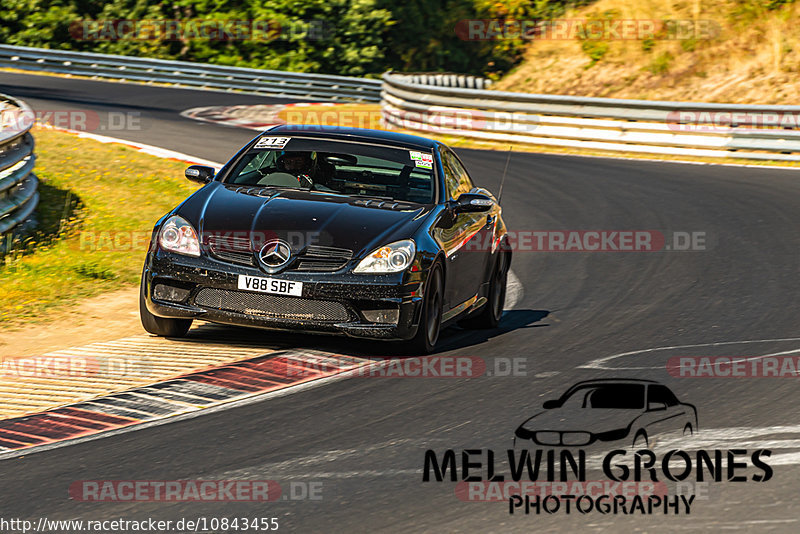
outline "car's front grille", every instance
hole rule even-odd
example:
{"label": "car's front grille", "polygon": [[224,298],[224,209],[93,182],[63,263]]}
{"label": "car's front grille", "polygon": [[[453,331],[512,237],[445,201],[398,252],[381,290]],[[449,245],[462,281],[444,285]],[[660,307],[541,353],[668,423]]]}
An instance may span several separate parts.
{"label": "car's front grille", "polygon": [[203,288],[195,298],[195,304],[202,307],[235,312],[250,315],[299,320],[310,320],[328,322],[343,322],[349,319],[350,315],[344,305],[336,301],[319,300],[231,290],[223,290],[211,288]]}
{"label": "car's front grille", "polygon": [[352,258],[353,254],[352,250],[339,248],[314,245],[309,245],[300,256],[297,263],[294,265],[294,269],[300,271],[330,272],[338,270],[345,266],[348,261]]}
{"label": "car's front grille", "polygon": [[[343,268],[353,256],[353,252],[348,249],[315,245],[309,245],[289,266],[287,270],[314,272],[332,272]],[[211,255],[223,261],[242,265],[255,266],[256,262],[253,252],[253,247],[247,238],[227,236],[212,236],[208,236],[208,248]]]}
{"label": "car's front grille", "polygon": [[221,260],[244,265],[255,265],[255,260],[249,238],[244,237],[213,235],[209,235],[207,242],[211,254]]}
{"label": "car's front grille", "polygon": [[588,445],[592,440],[592,436],[589,432],[573,431],[560,432],[554,431],[539,431],[535,433],[535,438],[538,443],[547,446],[581,446]]}

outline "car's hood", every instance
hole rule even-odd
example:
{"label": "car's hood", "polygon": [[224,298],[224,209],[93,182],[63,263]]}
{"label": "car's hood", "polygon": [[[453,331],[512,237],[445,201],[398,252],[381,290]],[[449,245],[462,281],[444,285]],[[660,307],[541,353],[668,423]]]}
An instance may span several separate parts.
{"label": "car's hood", "polygon": [[416,204],[372,201],[361,198],[299,190],[252,187],[233,187],[214,182],[199,191],[180,206],[177,213],[187,219],[205,236],[236,232],[243,236],[250,232],[254,242],[264,242],[276,238],[285,240],[296,250],[309,244],[350,249],[357,256],[369,253],[374,248],[394,240],[410,237],[419,225],[427,209]]}
{"label": "car's hood", "polygon": [[555,408],[538,413],[523,423],[520,428],[528,432],[545,431],[577,431],[599,433],[627,428],[636,418],[642,414],[642,410],[630,409]]}

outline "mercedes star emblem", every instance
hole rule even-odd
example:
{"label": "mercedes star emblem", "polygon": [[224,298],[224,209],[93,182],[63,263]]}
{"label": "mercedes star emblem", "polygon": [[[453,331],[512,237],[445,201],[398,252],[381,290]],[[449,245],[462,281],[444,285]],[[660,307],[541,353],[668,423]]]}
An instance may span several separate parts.
{"label": "mercedes star emblem", "polygon": [[284,266],[291,260],[291,248],[287,242],[280,240],[274,240],[265,244],[260,251],[258,257],[262,264],[269,269],[276,269]]}

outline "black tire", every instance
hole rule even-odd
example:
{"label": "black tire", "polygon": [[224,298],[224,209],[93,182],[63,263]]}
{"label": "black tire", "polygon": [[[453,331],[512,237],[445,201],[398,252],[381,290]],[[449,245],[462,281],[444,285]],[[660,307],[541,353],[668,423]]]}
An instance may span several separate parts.
{"label": "black tire", "polygon": [[472,329],[493,329],[498,327],[503,311],[507,284],[508,266],[508,255],[502,252],[499,252],[491,277],[489,291],[486,304],[479,310],[475,316],[469,317],[459,322],[462,327]]}
{"label": "black tire", "polygon": [[161,318],[150,313],[146,306],[144,294],[144,281],[142,281],[140,288],[139,308],[141,324],[148,333],[163,337],[173,337],[180,338],[186,335],[192,324],[193,320],[189,319]]}
{"label": "black tire", "polygon": [[428,354],[433,351],[439,336],[442,318],[443,282],[443,277],[440,265],[436,263],[432,268],[426,283],[421,316],[416,336],[406,343],[406,347],[411,354]]}

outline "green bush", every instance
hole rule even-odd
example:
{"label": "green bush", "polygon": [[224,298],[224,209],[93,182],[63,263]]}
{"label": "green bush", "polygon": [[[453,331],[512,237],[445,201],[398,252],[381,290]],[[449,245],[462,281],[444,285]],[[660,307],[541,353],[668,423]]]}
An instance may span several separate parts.
{"label": "green bush", "polygon": [[[526,43],[523,39],[478,41],[461,40],[454,29],[460,21],[479,19],[525,20],[553,18],[563,13],[568,0],[503,0],[443,0],[436,2],[421,0],[274,0],[267,2],[260,0],[87,0],[0,0],[0,42],[8,44],[214,63],[233,66],[373,77],[387,70],[446,71],[486,75],[504,73],[520,60]],[[75,37],[83,21],[160,20],[210,20],[230,21],[269,21],[275,28],[290,29],[282,37],[259,40],[210,40],[206,39],[170,40],[158,39],[136,40],[82,40]],[[302,29],[309,25],[318,39],[308,39]],[[574,6],[589,2],[581,0],[569,4]]]}
{"label": "green bush", "polygon": [[602,59],[604,55],[608,52],[609,47],[608,43],[601,41],[582,41],[581,46],[583,52],[592,60],[588,67],[592,66]]}
{"label": "green bush", "polygon": [[657,75],[662,75],[669,71],[669,67],[674,57],[671,53],[667,52],[663,52],[652,60],[648,67],[648,69],[652,74]]}

